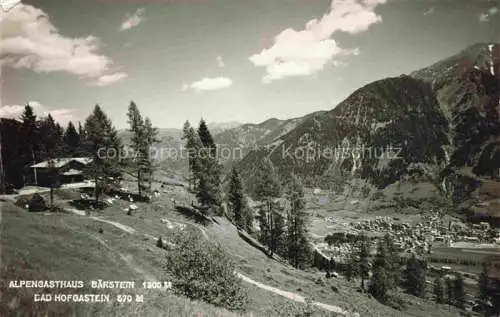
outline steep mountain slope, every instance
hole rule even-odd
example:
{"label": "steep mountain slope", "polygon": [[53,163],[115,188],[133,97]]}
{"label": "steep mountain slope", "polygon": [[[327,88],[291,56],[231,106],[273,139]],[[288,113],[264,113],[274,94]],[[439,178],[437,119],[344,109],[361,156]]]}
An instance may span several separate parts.
{"label": "steep mountain slope", "polygon": [[[271,143],[295,128],[302,122],[311,115],[307,115],[307,116],[285,120],[281,120],[276,118],[272,118],[258,124],[246,124],[230,129],[229,129],[217,134],[213,133],[215,141],[220,147],[233,155],[223,155],[222,159],[224,164],[227,168],[231,167],[234,163],[240,160],[252,150],[260,146],[263,146]],[[222,155],[224,152],[220,151]]]}
{"label": "steep mountain slope", "polygon": [[435,165],[443,164],[445,157],[443,146],[447,145],[446,122],[439,110],[438,103],[430,86],[407,76],[392,78],[377,81],[357,90],[334,109],[328,112],[311,115],[293,130],[280,138],[278,142],[253,152],[241,162],[240,166],[249,177],[254,174],[263,156],[268,156],[283,176],[294,173],[302,177],[308,185],[324,185],[337,188],[350,178],[360,177],[368,180],[379,188],[383,188],[399,179],[411,164],[420,163]]}
{"label": "steep mountain slope", "polygon": [[499,116],[500,110],[499,102],[500,82],[500,45],[479,44],[470,47],[456,55],[434,65],[411,74],[415,78],[424,79],[432,84],[444,113],[450,125],[450,137],[453,153],[450,164],[455,167],[471,166],[478,175],[490,175],[500,168],[499,138],[500,134]]}
{"label": "steep mountain slope", "polygon": [[500,217],[498,205],[500,198],[500,185],[498,181],[500,172],[500,44],[477,44],[466,49],[458,54],[426,68],[411,74],[414,78],[420,78],[431,83],[434,89],[450,125],[450,164],[442,173],[444,187],[454,198],[456,202],[463,203],[472,210],[474,215],[483,214],[490,216]]}
{"label": "steep mountain slope", "polygon": [[[470,200],[472,192],[480,187],[481,182],[476,177],[497,178],[500,167],[499,137],[500,133],[499,115],[500,111],[499,102],[500,45],[476,44],[453,56],[409,75],[375,81],[357,90],[334,109],[326,113],[312,114],[294,129],[271,144],[259,148],[249,153],[238,165],[249,180],[248,187],[252,190],[254,181],[253,176],[265,157],[269,157],[281,176],[285,178],[291,173],[297,174],[310,186],[330,187],[340,192],[355,182],[365,188],[361,191],[366,196],[376,188],[380,190],[394,184],[426,182],[435,189],[435,194],[446,193],[454,197],[457,203]],[[472,171],[467,176],[460,171],[468,168]]]}

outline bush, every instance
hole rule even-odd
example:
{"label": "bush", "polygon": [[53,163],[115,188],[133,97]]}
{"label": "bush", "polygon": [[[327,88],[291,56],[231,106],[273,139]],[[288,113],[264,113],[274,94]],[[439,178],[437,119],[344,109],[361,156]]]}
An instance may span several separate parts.
{"label": "bush", "polygon": [[160,248],[163,248],[164,246],[161,236],[160,236],[157,241],[156,246]]}
{"label": "bush", "polygon": [[29,211],[33,211],[35,212],[39,211],[43,211],[47,209],[47,206],[42,196],[41,196],[37,193],[35,193],[31,198],[29,202]]}
{"label": "bush", "polygon": [[16,200],[15,205],[21,208],[25,209],[27,204],[29,207],[30,199],[31,198],[25,197],[21,197]]}
{"label": "bush", "polygon": [[324,311],[314,306],[310,300],[306,298],[306,303],[302,304],[303,303],[298,303],[292,302],[284,304],[278,304],[273,306],[274,312],[283,317],[327,317],[325,316],[333,317],[338,315],[332,312]]}
{"label": "bush", "polygon": [[192,299],[204,301],[213,305],[236,311],[244,311],[248,302],[248,296],[242,285],[242,281],[234,274],[235,266],[228,254],[224,251],[220,245],[216,245],[201,238],[196,231],[184,230],[174,235],[173,240],[176,247],[167,254],[167,269],[173,274],[172,286],[175,291]]}

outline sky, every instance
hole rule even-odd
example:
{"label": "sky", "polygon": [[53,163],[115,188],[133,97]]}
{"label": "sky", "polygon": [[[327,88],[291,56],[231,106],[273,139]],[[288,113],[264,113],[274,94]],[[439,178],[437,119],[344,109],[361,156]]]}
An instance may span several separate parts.
{"label": "sky", "polygon": [[498,1],[484,0],[65,0],[23,0],[20,4],[3,13],[0,24],[1,107],[0,117],[16,117],[28,102],[41,117],[50,113],[63,125],[70,121],[83,121],[98,103],[119,129],[127,127],[126,111],[130,101],[134,101],[144,116],[150,117],[154,125],[161,128],[180,128],[186,120],[196,123],[202,117],[208,122],[226,122],[257,123],[273,117],[284,119],[301,116],[315,111],[331,109],[357,89],[374,80],[406,74],[457,53],[468,46],[480,42],[500,42],[500,6]]}

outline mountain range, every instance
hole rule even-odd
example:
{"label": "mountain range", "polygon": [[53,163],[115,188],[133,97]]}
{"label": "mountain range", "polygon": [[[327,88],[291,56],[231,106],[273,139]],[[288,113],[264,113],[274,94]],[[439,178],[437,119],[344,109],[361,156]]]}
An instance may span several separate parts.
{"label": "mountain range", "polygon": [[[457,210],[462,210],[471,217],[493,217],[500,220],[500,97],[500,44],[480,43],[466,48],[454,55],[406,75],[378,80],[358,89],[331,110],[311,113],[302,117],[284,120],[272,118],[258,124],[222,123],[209,124],[216,143],[222,148],[232,149],[232,155],[223,157],[222,162],[227,170],[234,165],[240,170],[249,192],[253,193],[257,172],[268,158],[283,183],[294,173],[308,186],[329,189],[341,196],[371,200],[376,205],[403,209],[407,207],[430,208],[438,201],[448,201]],[[181,149],[183,143],[180,129],[160,129],[161,148]],[[187,176],[185,161],[163,155],[160,166],[174,177]],[[423,199],[431,204],[422,204]]]}
{"label": "mountain range", "polygon": [[[498,181],[500,169],[500,107],[499,103],[500,87],[500,45],[485,43],[471,46],[455,55],[407,75],[375,81],[355,91],[347,98],[330,111],[315,113],[295,120],[299,123],[286,134],[282,134],[251,151],[237,164],[247,182],[247,186],[252,193],[256,172],[267,157],[284,180],[293,173],[301,178],[306,185],[332,189],[339,193],[363,198],[384,196],[384,191],[392,191],[397,183],[396,198],[411,201],[416,199],[408,190],[418,192],[418,196],[423,196],[420,190],[427,185],[425,198],[448,198],[455,207],[476,215],[500,217],[500,188]],[[421,206],[420,202],[414,200],[413,205]]]}

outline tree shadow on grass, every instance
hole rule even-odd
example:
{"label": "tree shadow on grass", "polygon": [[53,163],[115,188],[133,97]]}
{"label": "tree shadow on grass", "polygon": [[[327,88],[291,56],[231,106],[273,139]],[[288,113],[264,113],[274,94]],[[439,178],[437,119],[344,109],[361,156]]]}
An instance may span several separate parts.
{"label": "tree shadow on grass", "polygon": [[101,210],[105,209],[108,205],[104,202],[99,200],[96,204],[96,201],[92,199],[77,199],[79,200],[74,200],[69,202],[69,205],[79,210]]}
{"label": "tree shadow on grass", "polygon": [[196,209],[191,207],[181,206],[177,205],[176,207],[175,205],[175,210],[183,215],[187,218],[192,220],[199,224],[201,224],[205,226],[213,222],[211,219]]}

